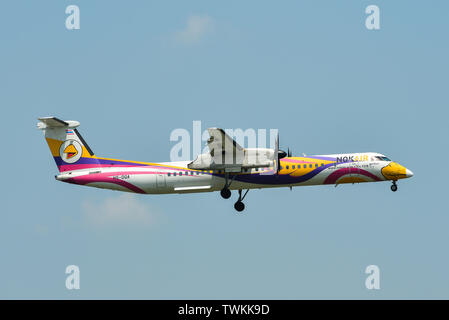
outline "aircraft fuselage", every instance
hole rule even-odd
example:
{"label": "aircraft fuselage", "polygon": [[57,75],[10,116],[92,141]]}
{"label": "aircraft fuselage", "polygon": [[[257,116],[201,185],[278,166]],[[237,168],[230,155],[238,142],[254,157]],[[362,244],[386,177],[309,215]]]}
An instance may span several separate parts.
{"label": "aircraft fuselage", "polygon": [[410,177],[414,174],[404,167],[377,153],[360,153],[324,155],[281,158],[280,163],[281,167],[277,175],[273,167],[249,169],[239,173],[227,173],[222,170],[191,170],[187,166],[190,161],[180,162],[148,163],[108,159],[104,158],[95,158],[103,165],[90,169],[71,170],[62,172],[55,178],[61,181],[76,184],[108,189],[149,194],[191,193],[196,192],[208,192],[222,190],[228,180],[230,190],[319,185],[385,181],[389,180],[394,181]]}

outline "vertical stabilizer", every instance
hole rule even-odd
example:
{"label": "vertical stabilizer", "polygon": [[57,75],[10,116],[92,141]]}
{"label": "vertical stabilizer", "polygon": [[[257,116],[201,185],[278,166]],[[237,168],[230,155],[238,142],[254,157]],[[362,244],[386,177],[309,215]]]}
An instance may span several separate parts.
{"label": "vertical stabilizer", "polygon": [[60,172],[101,167],[101,164],[76,128],[81,124],[77,121],[64,121],[54,117],[37,118],[40,121],[37,125],[39,129],[43,130],[46,140],[52,155]]}

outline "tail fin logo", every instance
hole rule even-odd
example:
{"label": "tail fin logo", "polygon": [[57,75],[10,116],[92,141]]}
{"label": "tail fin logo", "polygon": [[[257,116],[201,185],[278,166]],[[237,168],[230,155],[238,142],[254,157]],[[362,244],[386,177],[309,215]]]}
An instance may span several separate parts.
{"label": "tail fin logo", "polygon": [[82,146],[78,141],[74,140],[66,140],[61,144],[59,153],[62,160],[67,163],[74,163],[78,161],[81,158],[83,150],[82,151]]}

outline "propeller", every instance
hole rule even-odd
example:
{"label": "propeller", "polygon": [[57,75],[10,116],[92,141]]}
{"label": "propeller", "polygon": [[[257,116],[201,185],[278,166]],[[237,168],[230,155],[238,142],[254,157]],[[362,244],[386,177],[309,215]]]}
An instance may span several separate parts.
{"label": "propeller", "polygon": [[279,132],[276,137],[275,144],[274,155],[275,159],[274,159],[276,167],[277,168],[275,170],[277,175],[279,173],[280,165],[280,157],[279,152],[280,154],[279,145]]}
{"label": "propeller", "polygon": [[279,149],[279,133],[278,133],[276,138],[275,145],[275,152],[277,156],[278,159],[281,159],[287,156],[287,153],[284,151]]}
{"label": "propeller", "polygon": [[281,159],[288,156],[289,157],[293,156],[292,155],[291,150],[288,148],[287,152],[284,151],[279,149],[279,135],[278,133],[275,142],[275,151],[274,149],[275,156],[276,170],[276,174],[278,174],[280,170],[281,165],[280,164],[280,159]]}

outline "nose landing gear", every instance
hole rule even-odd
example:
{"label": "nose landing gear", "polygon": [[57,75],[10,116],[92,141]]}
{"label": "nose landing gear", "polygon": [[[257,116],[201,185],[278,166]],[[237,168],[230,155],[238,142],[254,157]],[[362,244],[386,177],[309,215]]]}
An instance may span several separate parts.
{"label": "nose landing gear", "polygon": [[391,191],[396,192],[398,189],[398,185],[397,187],[396,181],[393,181],[391,187]]}

